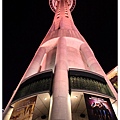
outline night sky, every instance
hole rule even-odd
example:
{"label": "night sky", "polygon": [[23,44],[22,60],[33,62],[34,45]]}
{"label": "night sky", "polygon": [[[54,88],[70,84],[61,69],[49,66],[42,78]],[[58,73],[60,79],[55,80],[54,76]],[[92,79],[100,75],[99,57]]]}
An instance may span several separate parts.
{"label": "night sky", "polygon": [[[3,29],[2,34],[3,32],[2,47],[2,62],[3,60],[2,73],[3,95],[3,108],[5,108],[12,94],[27,68],[41,42],[45,36],[51,26],[54,15],[49,6],[49,0],[26,0],[22,1],[14,0],[3,0]],[[106,74],[112,69],[117,66],[117,29],[117,0],[76,0],[76,6],[72,13],[73,19],[76,26],[80,32],[84,37],[90,46],[94,53],[98,61],[101,65]]]}

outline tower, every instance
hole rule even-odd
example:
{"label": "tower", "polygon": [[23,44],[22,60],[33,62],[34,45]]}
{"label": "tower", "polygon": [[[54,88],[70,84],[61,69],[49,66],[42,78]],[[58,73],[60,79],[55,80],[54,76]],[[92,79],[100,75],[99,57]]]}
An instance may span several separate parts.
{"label": "tower", "polygon": [[[17,88],[14,92],[13,97],[8,105],[6,109],[10,106],[12,117],[8,114],[4,117],[8,116],[12,118],[17,110],[22,112],[22,108],[19,106],[27,106],[23,108],[27,115],[27,109],[30,101],[31,109],[33,113],[30,117],[35,119],[41,119],[46,117],[52,120],[57,119],[63,119],[65,120],[72,119],[72,114],[74,120],[74,114],[71,109],[71,106],[74,104],[71,96],[79,97],[79,94],[83,100],[83,93],[101,94],[100,96],[104,95],[106,98],[106,95],[111,97],[111,101],[115,101],[113,100],[118,98],[116,92],[108,80],[104,72],[94,56],[94,54],[85,40],[79,32],[75,26],[70,12],[74,9],[76,2],[75,0],[71,1],[67,0],[49,0],[50,8],[55,12],[55,16],[51,27],[41,44],[36,53],[28,68],[22,78]],[[94,85],[104,86],[109,85],[104,90],[100,90],[96,92],[97,89],[93,89],[87,86],[89,84]],[[44,100],[48,102],[46,104],[49,109],[49,115],[42,103]],[[88,84],[86,86],[78,86],[86,83]],[[87,79],[93,79],[93,82]],[[109,86],[113,93],[109,90]],[[40,113],[37,109],[40,111],[45,110]],[[79,91],[76,94],[76,90]],[[45,99],[41,101],[41,98]],[[50,107],[48,106],[50,101]],[[83,79],[84,77],[88,80]]]}

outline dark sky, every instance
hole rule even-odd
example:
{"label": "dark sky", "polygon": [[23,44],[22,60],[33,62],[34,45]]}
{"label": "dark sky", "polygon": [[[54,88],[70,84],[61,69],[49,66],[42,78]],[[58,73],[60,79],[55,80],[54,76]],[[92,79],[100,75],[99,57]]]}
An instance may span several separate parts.
{"label": "dark sky", "polygon": [[[2,73],[3,73],[2,79],[3,87],[3,109],[6,105],[18,83],[22,77],[24,73],[32,59],[38,47],[46,34],[52,23],[53,18],[54,14],[50,9],[48,0],[26,0],[22,1],[14,0],[3,0],[3,29],[2,33],[3,33],[2,45],[3,53],[2,57],[3,59]],[[117,65],[117,9],[117,0],[76,0],[76,6],[72,13],[73,19],[76,26],[80,32],[84,37],[92,49],[98,61],[101,65],[106,74]]]}

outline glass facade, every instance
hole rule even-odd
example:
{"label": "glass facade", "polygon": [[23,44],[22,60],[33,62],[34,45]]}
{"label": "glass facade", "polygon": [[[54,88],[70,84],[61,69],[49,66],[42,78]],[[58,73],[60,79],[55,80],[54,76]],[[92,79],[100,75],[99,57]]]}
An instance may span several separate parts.
{"label": "glass facade", "polygon": [[27,97],[40,92],[47,92],[51,94],[51,89],[52,79],[52,75],[53,75],[52,71],[48,71],[50,72],[46,72],[35,75],[29,78],[23,83],[21,85],[15,96],[13,101],[14,101],[21,98]]}
{"label": "glass facade", "polygon": [[85,70],[69,70],[69,80],[70,92],[73,90],[77,89],[78,90],[85,90],[99,93],[113,97],[114,97],[114,96],[107,84],[105,80],[102,76],[98,75],[95,73],[89,72]]}

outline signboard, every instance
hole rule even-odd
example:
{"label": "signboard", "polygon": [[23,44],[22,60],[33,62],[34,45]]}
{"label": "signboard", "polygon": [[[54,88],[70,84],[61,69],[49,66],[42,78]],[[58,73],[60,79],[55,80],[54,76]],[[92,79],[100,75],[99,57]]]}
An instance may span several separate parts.
{"label": "signboard", "polygon": [[117,118],[111,104],[109,99],[108,98],[100,97],[88,94],[84,94],[86,106],[88,114],[88,116],[89,120],[117,120]]}
{"label": "signboard", "polygon": [[33,113],[36,100],[36,96],[31,98],[30,98],[20,101],[16,103],[15,104],[12,114],[10,120],[32,120]]}

